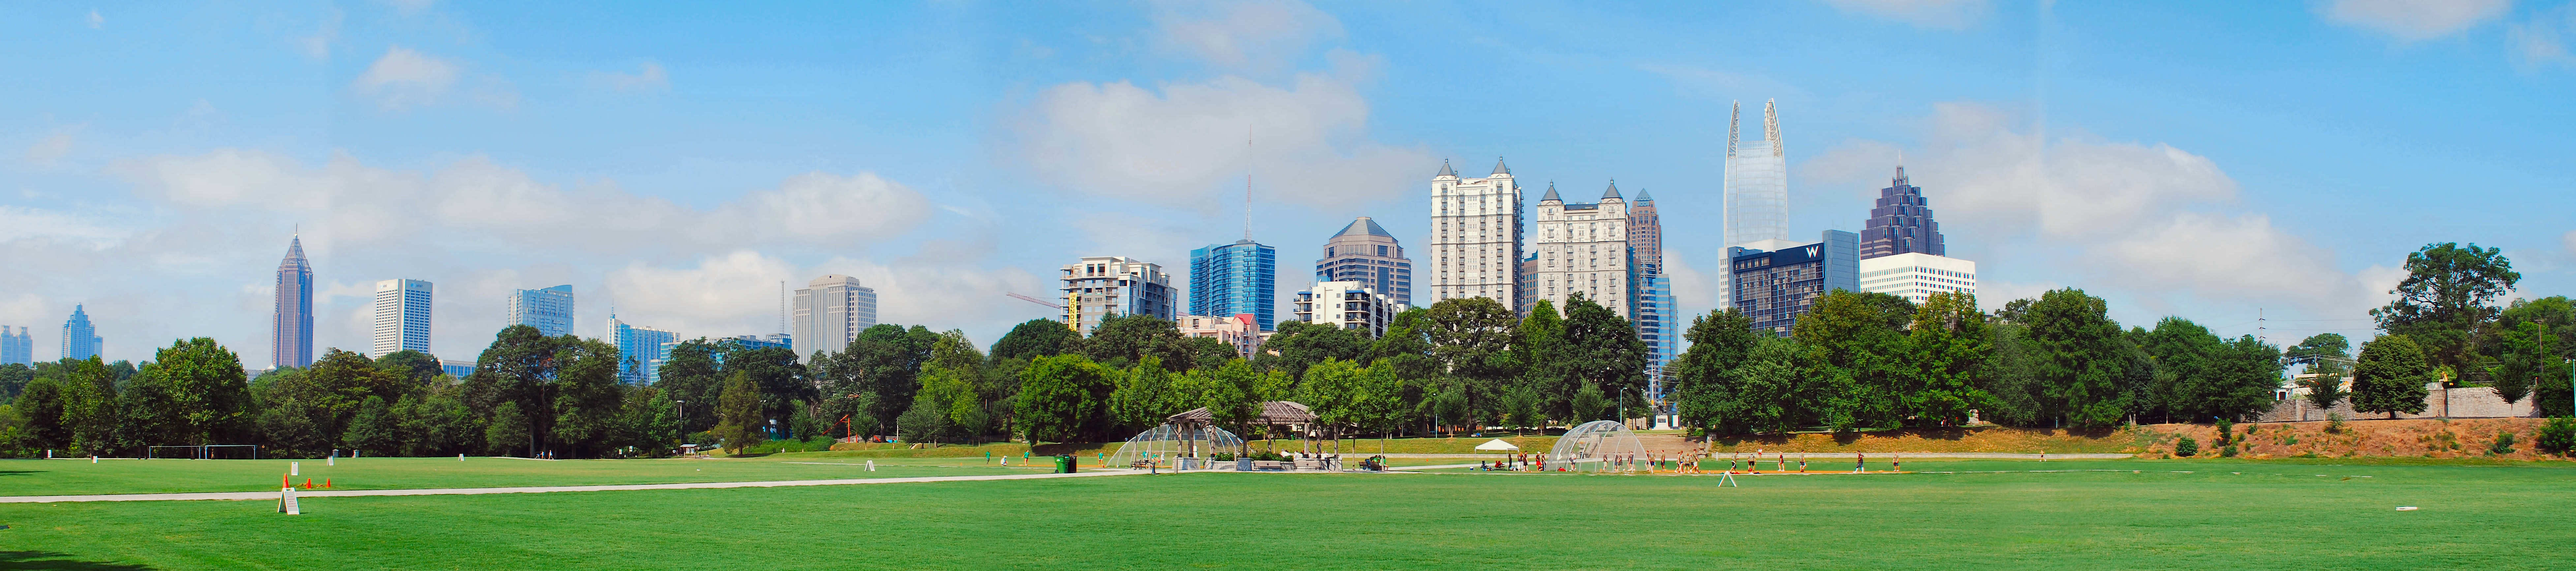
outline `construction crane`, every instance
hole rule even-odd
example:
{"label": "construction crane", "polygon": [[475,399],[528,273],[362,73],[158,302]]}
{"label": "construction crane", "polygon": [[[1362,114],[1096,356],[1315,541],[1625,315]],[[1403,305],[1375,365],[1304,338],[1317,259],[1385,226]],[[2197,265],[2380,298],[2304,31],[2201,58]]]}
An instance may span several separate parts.
{"label": "construction crane", "polygon": [[1061,311],[1066,308],[1061,305],[1036,298],[1015,293],[1006,293],[1007,296],[1021,300],[1049,307]]}

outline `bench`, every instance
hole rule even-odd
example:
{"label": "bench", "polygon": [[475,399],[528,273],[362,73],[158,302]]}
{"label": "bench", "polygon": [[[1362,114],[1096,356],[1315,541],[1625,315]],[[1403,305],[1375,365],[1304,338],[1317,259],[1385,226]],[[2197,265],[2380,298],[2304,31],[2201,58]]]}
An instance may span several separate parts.
{"label": "bench", "polygon": [[1279,461],[1257,460],[1253,462],[1255,470],[1282,470],[1286,469],[1285,463]]}
{"label": "bench", "polygon": [[1324,461],[1320,459],[1308,458],[1301,458],[1294,461],[1295,470],[1320,470],[1324,469]]}

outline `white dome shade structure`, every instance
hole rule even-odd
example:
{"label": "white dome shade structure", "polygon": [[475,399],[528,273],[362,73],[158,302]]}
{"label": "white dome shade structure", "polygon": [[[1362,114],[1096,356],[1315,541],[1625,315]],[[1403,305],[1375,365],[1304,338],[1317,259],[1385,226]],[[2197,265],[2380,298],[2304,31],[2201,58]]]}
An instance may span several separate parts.
{"label": "white dome shade structure", "polygon": [[1176,466],[1179,458],[1207,458],[1218,452],[1233,452],[1243,444],[1242,438],[1221,428],[1206,426],[1185,427],[1178,423],[1165,423],[1130,438],[1109,459],[1108,465],[1114,467],[1130,466],[1143,459],[1164,466]]}
{"label": "white dome shade structure", "polygon": [[1634,433],[1623,422],[1605,420],[1586,423],[1572,428],[1559,438],[1545,458],[1551,471],[1561,467],[1566,470],[1588,472],[1612,469],[1615,463],[1644,458],[1646,451]]}

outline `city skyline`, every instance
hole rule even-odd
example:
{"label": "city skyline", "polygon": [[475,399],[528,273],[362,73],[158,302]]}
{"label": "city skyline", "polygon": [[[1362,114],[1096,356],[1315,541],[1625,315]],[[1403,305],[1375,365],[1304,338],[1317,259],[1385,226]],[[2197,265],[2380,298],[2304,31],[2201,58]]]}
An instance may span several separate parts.
{"label": "city skyline", "polygon": [[[1989,307],[2059,286],[2108,298],[2123,323],[2187,315],[2230,335],[2255,333],[2258,310],[2276,337],[2331,331],[2362,337],[2406,253],[2438,241],[2503,247],[2533,292],[2576,284],[2568,218],[2553,210],[2497,206],[2547,200],[2576,144],[2549,128],[2571,120],[2554,96],[2576,87],[2576,65],[2529,46],[2565,45],[2564,0],[2543,0],[2444,22],[2357,18],[2303,3],[2210,5],[2188,15],[2147,5],[1970,3],[1937,19],[1850,3],[1670,4],[1651,27],[1619,7],[1523,4],[1306,5],[1299,2],[1001,7],[968,3],[686,9],[601,20],[559,5],[179,5],[153,10],[32,5],[0,24],[14,77],[0,115],[0,220],[12,270],[0,274],[0,323],[51,329],[77,304],[90,304],[110,360],[143,360],[167,340],[208,335],[263,366],[274,334],[276,236],[301,230],[314,275],[314,349],[368,347],[373,279],[408,275],[440,284],[433,345],[453,354],[489,344],[513,289],[569,283],[579,298],[615,301],[620,318],[697,336],[775,330],[777,283],[836,273],[883,285],[885,322],[963,329],[981,344],[1048,310],[1002,294],[1047,295],[1057,266],[1082,255],[1118,254],[1178,267],[1188,251],[1242,231],[1234,201],[1252,173],[1253,231],[1310,260],[1316,240],[1359,216],[1373,216],[1431,274],[1428,174],[1445,158],[1467,175],[1506,155],[1525,186],[1617,179],[1659,200],[1677,326],[1715,306],[1723,272],[1724,146],[1731,102],[1744,101],[1744,139],[1759,139],[1755,106],[1775,100],[1783,133],[1789,233],[1859,230],[1899,156],[1941,213],[1947,255],[1977,261],[1980,303]],[[606,303],[578,307],[580,331],[598,331]],[[677,38],[744,37],[721,51]]]}

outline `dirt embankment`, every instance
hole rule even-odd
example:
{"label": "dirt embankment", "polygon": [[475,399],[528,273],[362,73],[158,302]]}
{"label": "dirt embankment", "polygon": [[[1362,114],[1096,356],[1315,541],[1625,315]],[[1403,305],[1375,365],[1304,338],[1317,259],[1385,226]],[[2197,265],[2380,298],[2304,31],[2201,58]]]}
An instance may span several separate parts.
{"label": "dirt embankment", "polygon": [[[2088,432],[2080,431],[1994,427],[1885,431],[1856,434],[1808,434],[1719,437],[1711,447],[1718,452],[1871,452],[2125,453],[2158,458],[2167,456],[2182,436],[2197,439],[2200,457],[2216,457],[2220,452],[2214,425],[2158,424]],[[2534,450],[2535,433],[2545,419],[2517,418],[2460,419],[2354,420],[2329,433],[2327,421],[2238,424],[2234,432],[2245,435],[2246,426],[2255,426],[2251,435],[2243,437],[2239,457],[2276,458],[2309,455],[2324,457],[2382,457],[2485,458],[2504,460],[2535,460],[2549,457]],[[2497,434],[2514,433],[2513,453],[2490,454]]]}
{"label": "dirt embankment", "polygon": [[[2243,439],[2238,455],[2256,458],[2275,458],[2312,455],[2319,457],[2380,457],[2487,458],[2503,460],[2537,460],[2551,457],[2535,450],[2536,431],[2547,420],[2532,418],[2484,418],[2472,419],[2347,420],[2338,431],[2330,432],[2328,421],[2240,424],[2234,430]],[[2131,451],[2147,457],[2165,457],[2182,436],[2197,439],[2201,457],[2220,454],[2214,425],[2160,424],[2138,427],[2143,440],[2151,440],[2142,449]],[[2499,434],[2513,433],[2512,453],[2496,454],[2490,450]],[[2244,435],[2248,426],[2254,427],[2250,435]]]}

